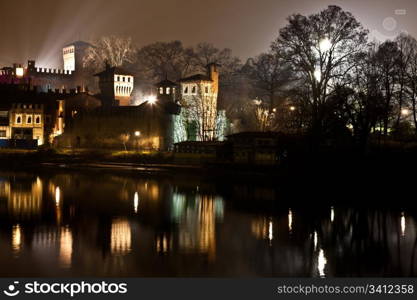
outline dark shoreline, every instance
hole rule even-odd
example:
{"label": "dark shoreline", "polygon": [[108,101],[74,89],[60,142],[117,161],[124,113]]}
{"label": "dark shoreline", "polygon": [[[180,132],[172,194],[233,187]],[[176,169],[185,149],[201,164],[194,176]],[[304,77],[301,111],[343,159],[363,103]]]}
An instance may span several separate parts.
{"label": "dark shoreline", "polygon": [[28,154],[16,153],[8,154],[0,153],[0,171],[29,172],[48,174],[81,172],[92,174],[104,174],[126,176],[137,178],[145,177],[152,178],[165,178],[172,181],[198,182],[212,184],[223,188],[232,185],[248,187],[257,186],[263,186],[276,189],[288,199],[292,199],[301,206],[309,206],[313,207],[318,204],[331,203],[340,203],[346,205],[354,205],[383,207],[398,206],[417,207],[417,202],[413,200],[412,191],[415,184],[414,174],[417,164],[417,155],[412,152],[406,152],[374,153],[370,155],[358,155],[350,153],[328,153],[311,156],[294,156],[290,161],[278,166],[256,166],[213,163],[199,164],[175,164],[171,162],[160,162],[144,163],[119,159],[111,161],[100,161],[101,157],[66,156],[42,152],[33,152]]}

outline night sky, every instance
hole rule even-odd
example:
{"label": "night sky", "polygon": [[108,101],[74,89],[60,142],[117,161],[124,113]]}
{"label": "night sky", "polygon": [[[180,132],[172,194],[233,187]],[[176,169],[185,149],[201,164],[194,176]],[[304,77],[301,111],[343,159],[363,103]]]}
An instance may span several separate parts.
{"label": "night sky", "polygon": [[219,47],[230,47],[235,54],[243,59],[267,50],[271,42],[278,34],[279,28],[285,26],[287,16],[293,13],[309,14],[325,8],[328,4],[335,4],[351,12],[372,32],[373,36],[382,39],[389,38],[401,31],[407,31],[417,38],[417,0],[346,0],[342,1],[312,0],[139,0],[25,0],[16,0],[10,1],[0,0],[0,66],[10,65],[14,62],[26,63],[27,59],[37,59],[37,66],[60,67],[61,46],[76,40],[90,40],[103,35],[116,35],[131,36],[138,47],[157,41],[181,40],[188,46],[203,41],[212,43]]}

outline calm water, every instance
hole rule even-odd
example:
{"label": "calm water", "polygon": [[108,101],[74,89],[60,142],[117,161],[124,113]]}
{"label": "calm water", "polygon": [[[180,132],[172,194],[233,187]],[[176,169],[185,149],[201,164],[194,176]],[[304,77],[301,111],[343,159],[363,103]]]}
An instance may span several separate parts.
{"label": "calm water", "polygon": [[281,195],[278,187],[247,184],[208,183],[196,179],[136,177],[129,175],[109,175],[98,172],[78,173],[36,174],[0,172],[0,276],[251,276],[306,276],[310,277],[355,276],[417,276],[417,224],[412,212],[404,209],[388,209],[356,208],[334,204],[316,206],[312,195],[308,200],[311,204],[305,207],[287,195]]}

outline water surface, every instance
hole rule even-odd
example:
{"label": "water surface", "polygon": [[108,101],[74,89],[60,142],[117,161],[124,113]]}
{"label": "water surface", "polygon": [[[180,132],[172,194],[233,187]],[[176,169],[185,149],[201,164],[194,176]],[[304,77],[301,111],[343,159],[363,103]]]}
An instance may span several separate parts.
{"label": "water surface", "polygon": [[[379,208],[337,203],[337,193],[333,201],[321,201],[315,197],[321,192],[305,193],[306,199],[294,199],[287,193],[282,194],[278,185],[218,182],[174,176],[162,178],[146,176],[114,175],[98,172],[65,172],[45,173],[0,172],[0,276],[206,276],[238,277],[273,276],[322,277],[345,276],[416,276],[417,270],[417,222],[412,210],[397,208]],[[308,201],[310,205],[303,205],[303,201]]]}

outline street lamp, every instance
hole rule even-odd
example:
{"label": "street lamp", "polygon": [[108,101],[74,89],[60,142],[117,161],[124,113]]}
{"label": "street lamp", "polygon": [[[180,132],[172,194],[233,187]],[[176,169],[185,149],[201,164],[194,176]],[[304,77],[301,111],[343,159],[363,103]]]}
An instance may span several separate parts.
{"label": "street lamp", "polygon": [[290,110],[293,111],[296,109],[295,106],[290,106]]}
{"label": "street lamp", "polygon": [[136,146],[138,152],[140,147],[140,143],[139,139],[141,135],[141,132],[140,131],[136,131],[135,130],[134,135],[136,138]]}

